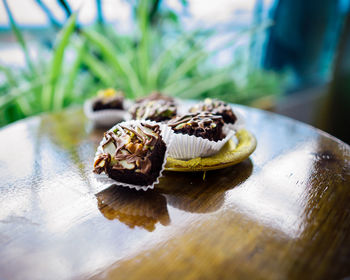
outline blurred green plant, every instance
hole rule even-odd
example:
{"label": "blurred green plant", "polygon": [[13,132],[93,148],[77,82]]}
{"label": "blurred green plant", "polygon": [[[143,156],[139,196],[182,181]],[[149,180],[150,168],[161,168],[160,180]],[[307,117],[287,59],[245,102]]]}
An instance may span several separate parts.
{"label": "blurred green plant", "polygon": [[[260,30],[265,27],[256,27],[239,33],[237,38],[222,45],[211,51],[207,51],[206,44],[216,34],[214,30],[204,30],[185,32],[179,28],[168,35],[158,22],[164,21],[159,14],[156,18],[155,12],[160,2],[141,0],[135,5],[135,35],[120,35],[110,26],[99,23],[93,28],[76,28],[77,15],[73,13],[60,32],[57,41],[49,59],[32,61],[25,41],[4,0],[12,30],[25,55],[27,67],[18,71],[8,67],[0,67],[5,80],[0,86],[0,126],[21,118],[47,111],[56,111],[73,104],[80,104],[102,87],[113,87],[123,90],[128,98],[137,98],[156,90],[181,98],[201,99],[207,97],[213,97],[236,103],[250,104],[259,98],[266,96],[275,96],[281,92],[281,77],[275,73],[271,73],[251,67],[247,57],[238,53],[227,66],[217,68],[213,62],[216,54],[225,49],[231,49],[240,37]],[[176,14],[163,13],[167,18],[176,23]],[[73,61],[66,56],[66,52],[73,53]]]}

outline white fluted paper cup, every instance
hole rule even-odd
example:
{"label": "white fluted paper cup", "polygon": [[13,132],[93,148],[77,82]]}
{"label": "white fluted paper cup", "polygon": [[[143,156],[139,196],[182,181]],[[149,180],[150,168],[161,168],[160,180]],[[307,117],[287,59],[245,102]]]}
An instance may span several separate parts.
{"label": "white fluted paper cup", "polygon": [[126,115],[128,114],[127,111],[128,109],[131,105],[131,101],[125,99],[123,103],[124,107],[124,109],[123,110],[113,109],[105,109],[101,110],[93,111],[93,105],[94,99],[89,99],[85,101],[84,106],[84,112],[87,118],[95,124],[96,126],[109,127],[124,120]]}
{"label": "white fluted paper cup", "polygon": [[[144,121],[133,120],[129,121],[123,122],[122,123],[115,125],[107,131],[113,131],[121,125],[137,125],[144,124],[155,125],[159,125],[161,132],[160,134],[162,138],[166,145],[166,149],[161,169],[159,175],[153,183],[145,186],[141,185],[130,184],[123,182],[121,182],[111,178],[106,174],[94,174],[93,178],[94,178],[95,182],[94,183],[98,184],[97,190],[101,191],[101,190],[105,189],[114,184],[133,189],[146,191],[148,189],[153,189],[155,185],[159,183],[159,178],[161,177],[164,170],[169,150],[172,144],[172,133],[171,128],[164,124],[159,123],[152,121]],[[97,149],[95,156],[94,163],[99,155],[103,153],[102,145],[104,140],[102,139]]]}
{"label": "white fluted paper cup", "polygon": [[169,150],[169,157],[173,157],[171,158],[186,160],[198,157],[207,157],[215,154],[219,152],[222,147],[226,144],[228,140],[234,137],[235,131],[231,129],[226,125],[222,128],[225,135],[225,138],[217,142],[206,139],[192,135],[180,134],[174,133],[172,130],[172,144]]}

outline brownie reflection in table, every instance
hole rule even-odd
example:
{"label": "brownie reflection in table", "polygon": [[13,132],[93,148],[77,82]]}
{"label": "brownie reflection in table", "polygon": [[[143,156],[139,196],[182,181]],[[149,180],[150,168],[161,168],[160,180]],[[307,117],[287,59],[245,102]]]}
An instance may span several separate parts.
{"label": "brownie reflection in table", "polygon": [[248,179],[252,173],[253,165],[250,159],[248,159],[243,162],[234,166],[219,170],[209,171],[204,176],[203,172],[165,172],[164,177],[160,179],[160,183],[155,186],[155,190],[160,193],[165,195],[167,200],[168,204],[174,207],[188,212],[197,213],[207,213],[217,211],[224,204],[225,196],[225,192],[241,184]]}
{"label": "brownie reflection in table", "polygon": [[158,222],[162,225],[165,226],[169,225],[170,221],[167,207],[166,198],[162,195],[151,190],[143,191],[138,191],[120,186],[114,185],[96,195],[98,203],[98,207],[100,211],[107,219],[112,220],[116,219],[125,224],[130,228],[141,227],[151,232],[155,229]]}

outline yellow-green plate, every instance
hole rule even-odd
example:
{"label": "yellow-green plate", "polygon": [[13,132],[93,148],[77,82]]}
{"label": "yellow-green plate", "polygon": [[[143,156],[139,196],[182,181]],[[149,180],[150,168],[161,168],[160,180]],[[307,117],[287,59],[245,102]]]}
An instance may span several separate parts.
{"label": "yellow-green plate", "polygon": [[246,130],[247,129],[242,129],[235,134],[238,140],[237,146],[233,141],[234,140],[229,140],[220,151],[220,152],[214,155],[209,157],[201,158],[200,157],[188,160],[181,160],[168,157],[167,162],[165,166],[165,170],[168,171],[192,172],[197,171],[205,171],[219,169],[231,166],[236,164],[246,159],[252,154],[256,147],[257,143],[256,139],[253,134]]}

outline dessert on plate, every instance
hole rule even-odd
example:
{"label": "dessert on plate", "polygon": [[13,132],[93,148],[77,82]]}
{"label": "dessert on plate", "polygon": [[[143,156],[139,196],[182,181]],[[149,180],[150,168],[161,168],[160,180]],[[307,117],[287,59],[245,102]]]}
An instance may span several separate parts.
{"label": "dessert on plate", "polygon": [[200,113],[189,114],[182,116],[177,117],[173,119],[168,122],[168,126],[171,127],[174,133],[179,133],[188,135],[192,135],[213,141],[218,141],[223,139],[225,135],[222,130],[224,123],[223,118],[220,116],[205,112],[198,112]]}
{"label": "dessert on plate", "polygon": [[233,124],[236,122],[237,118],[232,109],[231,106],[223,101],[215,99],[206,98],[205,100],[191,107],[189,110],[191,113],[204,112],[209,112],[215,115],[223,116],[222,117],[224,122],[228,124]]}
{"label": "dessert on plate", "polygon": [[234,136],[235,131],[224,125],[223,119],[221,116],[212,114],[207,112],[201,112],[199,113],[189,114],[177,117],[169,121],[167,125],[171,128],[173,133],[172,138],[172,145],[169,150],[169,156],[176,159],[191,159],[199,157],[205,157],[210,156],[218,152],[226,142]]}
{"label": "dessert on plate", "polygon": [[140,120],[150,120],[158,122],[162,122],[167,121],[176,116],[177,112],[176,106],[174,102],[161,99],[156,100],[145,100],[141,102],[134,104],[129,111],[133,119]]}
{"label": "dessert on plate", "polygon": [[219,100],[208,99],[190,108],[191,113],[186,113],[182,115],[177,115],[181,107],[176,107],[180,102],[156,92],[145,98],[137,100],[129,111],[133,120],[128,121],[115,125],[105,133],[96,154],[94,164],[94,172],[98,174],[105,173],[101,182],[106,179],[108,184],[115,184],[132,188],[146,190],[152,188],[158,183],[164,169],[174,171],[194,171],[220,169],[237,163],[248,157],[254,150],[256,146],[256,138],[242,127],[237,126],[241,117],[237,117],[229,104]]}
{"label": "dessert on plate", "polygon": [[132,119],[141,120],[150,120],[158,122],[165,122],[169,120],[177,115],[177,106],[175,100],[171,97],[163,94],[159,92],[154,92],[149,95],[145,97],[136,100],[133,106],[129,109],[129,113]]}

